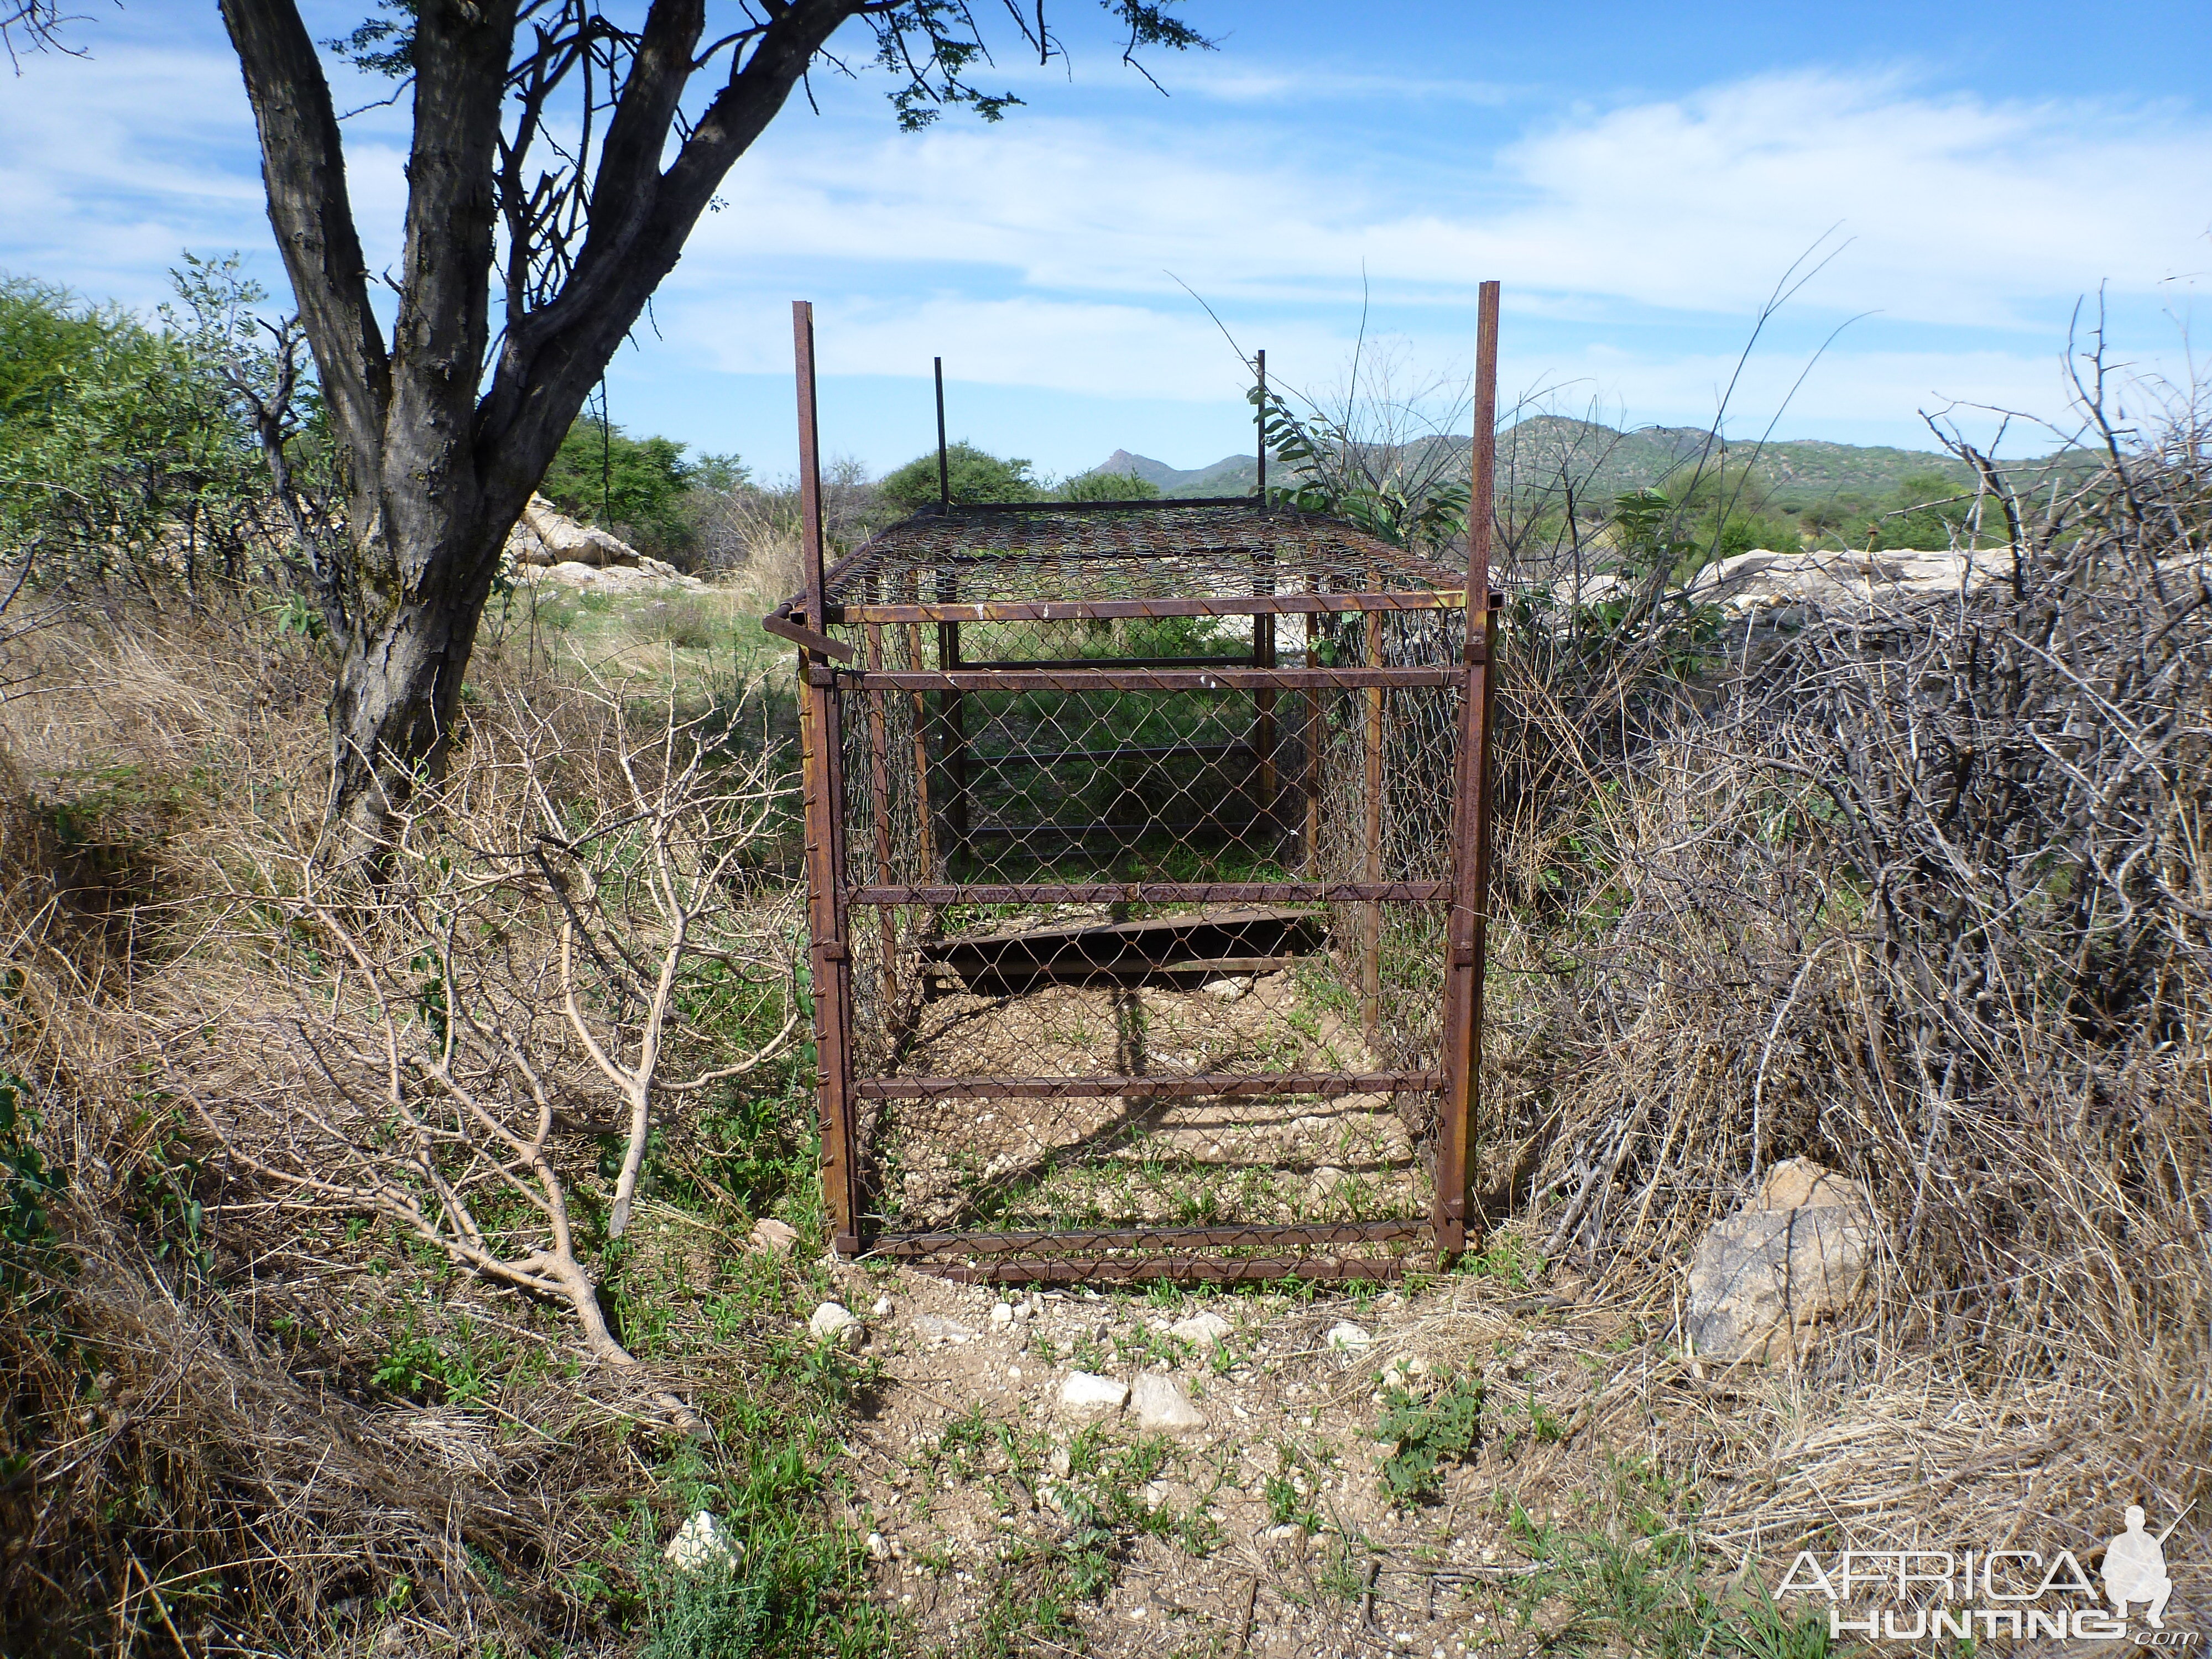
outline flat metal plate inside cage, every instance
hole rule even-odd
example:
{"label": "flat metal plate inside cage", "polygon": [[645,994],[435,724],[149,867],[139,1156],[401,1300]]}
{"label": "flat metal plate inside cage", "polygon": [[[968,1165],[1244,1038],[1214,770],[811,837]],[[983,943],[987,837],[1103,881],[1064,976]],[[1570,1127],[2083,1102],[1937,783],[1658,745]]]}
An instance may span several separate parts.
{"label": "flat metal plate inside cage", "polygon": [[1411,1255],[1463,1248],[1480,1000],[1489,607],[1469,612],[1466,579],[1334,519],[1243,501],[931,508],[881,532],[777,610],[770,626],[801,641],[809,866],[825,1172],[841,1250],[894,1255],[954,1278],[998,1280],[1394,1277]]}

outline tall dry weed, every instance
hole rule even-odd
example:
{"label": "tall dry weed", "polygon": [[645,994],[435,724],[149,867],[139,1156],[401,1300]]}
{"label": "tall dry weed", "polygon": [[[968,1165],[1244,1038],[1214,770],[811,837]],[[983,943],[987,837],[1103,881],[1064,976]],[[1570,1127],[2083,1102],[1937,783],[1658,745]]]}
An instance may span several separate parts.
{"label": "tall dry weed", "polygon": [[[2031,1484],[2039,1513],[2101,1522],[2127,1501],[2179,1512],[2212,1491],[2212,841],[2203,805],[2212,795],[2212,499],[2202,467],[2202,426],[2190,412],[2149,442],[2111,442],[2102,468],[2011,506],[2019,540],[1994,580],[1935,602],[1871,592],[1864,611],[1750,622],[1652,613],[1604,620],[1628,635],[1604,650],[1583,618],[1525,606],[1507,659],[1500,801],[1501,906],[1490,1053],[1492,1195],[1542,1248],[1665,1314],[1694,1237],[1784,1158],[1808,1155],[1867,1182],[1884,1219],[1877,1301],[1775,1390],[1790,1402],[1759,1458],[1765,1482],[1726,1488],[1747,1531],[1825,1503],[1826,1522],[1890,1526],[1978,1510],[2000,1536]],[[1718,1415],[1709,1467],[1743,1474],[1745,1422]]]}

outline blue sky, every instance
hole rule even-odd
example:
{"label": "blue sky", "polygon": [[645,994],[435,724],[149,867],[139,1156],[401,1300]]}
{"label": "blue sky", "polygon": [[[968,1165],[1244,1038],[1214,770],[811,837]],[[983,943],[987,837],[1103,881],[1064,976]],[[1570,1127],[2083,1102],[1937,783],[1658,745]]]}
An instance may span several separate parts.
{"label": "blue sky", "polygon": [[[1483,6],[1187,0],[1184,15],[1221,41],[1218,52],[1152,59],[1167,98],[1121,67],[1093,7],[1059,0],[1072,61],[1042,70],[1008,49],[996,77],[1030,101],[994,128],[955,115],[919,137],[896,131],[879,78],[817,76],[817,115],[796,100],[737,168],[608,384],[613,418],[781,473],[793,464],[787,301],[817,301],[826,447],[880,471],[931,444],[930,356],[945,356],[953,434],[1065,473],[1122,446],[1187,467],[1249,447],[1243,368],[1190,289],[1281,379],[1323,396],[1341,385],[1364,313],[1369,361],[1430,413],[1449,413],[1470,366],[1477,282],[1504,283],[1503,395],[1628,423],[1711,423],[1762,301],[1808,249],[1833,255],[1768,326],[1724,414],[1731,434],[1778,434],[1931,447],[1917,410],[1981,403],[2064,419],[2061,360],[2076,302],[2103,289],[2116,356],[2143,376],[2186,380],[2190,310],[2212,264],[2212,118],[2202,86],[2212,9],[2198,5]],[[34,58],[0,85],[0,268],[150,307],[180,251],[242,252],[269,288],[283,290],[262,210],[250,119],[212,3],[82,0],[84,58]],[[373,265],[397,252],[404,110],[367,113],[348,127],[355,202]],[[337,33],[368,6],[310,4],[316,33]],[[2016,432],[2008,449],[2039,453],[2049,439]]]}

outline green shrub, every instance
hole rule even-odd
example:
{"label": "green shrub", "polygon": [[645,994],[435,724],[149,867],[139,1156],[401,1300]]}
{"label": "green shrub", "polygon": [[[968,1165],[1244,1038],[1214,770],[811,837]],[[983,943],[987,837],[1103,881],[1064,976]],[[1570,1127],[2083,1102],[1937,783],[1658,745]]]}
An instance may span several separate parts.
{"label": "green shrub", "polygon": [[690,549],[696,533],[684,499],[703,467],[714,479],[743,472],[734,457],[710,457],[696,465],[684,461],[682,444],[659,435],[637,440],[595,416],[582,416],[572,425],[541,483],[541,492],[566,514],[625,536],[648,554],[662,556]]}
{"label": "green shrub", "polygon": [[1395,1503],[1409,1504],[1432,1499],[1441,1492],[1446,1464],[1467,1462],[1480,1444],[1480,1418],[1486,1392],[1480,1376],[1464,1373],[1449,1377],[1425,1400],[1395,1386],[1385,1390],[1385,1407],[1377,1425],[1377,1438],[1395,1441],[1395,1448],[1382,1465],[1383,1491]]}
{"label": "green shrub", "polygon": [[1157,485],[1132,472],[1110,474],[1092,472],[1067,480],[1056,493],[1060,499],[1079,501],[1157,500],[1162,493]]}
{"label": "green shrub", "polygon": [[[1030,471],[1030,462],[1024,459],[1000,459],[963,441],[950,445],[945,454],[951,499],[958,503],[1024,502],[1040,500],[1043,493]],[[939,501],[939,457],[933,450],[892,471],[877,486],[883,497],[906,513]]]}

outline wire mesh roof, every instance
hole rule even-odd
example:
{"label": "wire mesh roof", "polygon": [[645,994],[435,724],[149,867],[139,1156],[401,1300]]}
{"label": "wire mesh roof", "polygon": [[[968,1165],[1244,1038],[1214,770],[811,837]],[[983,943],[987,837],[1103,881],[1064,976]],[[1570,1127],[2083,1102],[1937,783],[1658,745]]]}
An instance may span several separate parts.
{"label": "wire mesh roof", "polygon": [[1333,518],[1242,500],[1230,501],[931,507],[879,532],[827,573],[825,600],[840,607],[942,602],[977,604],[1224,599],[1274,593],[1462,592],[1466,577]]}

